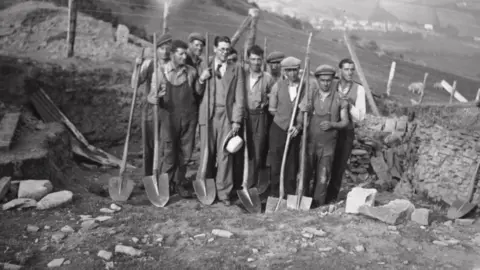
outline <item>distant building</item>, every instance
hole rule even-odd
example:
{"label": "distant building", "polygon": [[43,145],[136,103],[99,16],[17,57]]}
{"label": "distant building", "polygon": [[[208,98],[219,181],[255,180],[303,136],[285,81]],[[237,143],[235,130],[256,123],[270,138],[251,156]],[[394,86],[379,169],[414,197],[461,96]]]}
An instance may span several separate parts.
{"label": "distant building", "polygon": [[433,25],[431,24],[424,24],[424,27],[426,30],[433,31]]}

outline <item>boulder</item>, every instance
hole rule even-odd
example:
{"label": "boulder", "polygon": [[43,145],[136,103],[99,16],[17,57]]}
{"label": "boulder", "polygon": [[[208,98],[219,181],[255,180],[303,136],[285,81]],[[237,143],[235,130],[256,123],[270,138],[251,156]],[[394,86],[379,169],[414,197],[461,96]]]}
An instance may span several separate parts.
{"label": "boulder", "polygon": [[411,220],[419,224],[424,225],[426,226],[430,224],[430,210],[425,208],[420,208],[414,210],[411,217]]}
{"label": "boulder", "polygon": [[360,207],[360,206],[365,205],[370,206],[374,206],[375,198],[377,193],[377,189],[368,189],[357,187],[355,187],[347,194],[346,205],[345,213],[350,213],[357,214]]}
{"label": "boulder", "polygon": [[73,193],[70,191],[63,190],[65,191],[61,191],[49,194],[42,199],[37,203],[37,209],[42,210],[53,208],[67,203],[71,201],[73,197]]}
{"label": "boulder", "polygon": [[392,201],[385,205],[375,207],[364,205],[358,209],[359,213],[367,216],[384,222],[388,224],[395,225],[402,223],[409,219],[415,209],[414,205],[410,201],[402,199],[398,199]]}
{"label": "boulder", "polygon": [[53,186],[51,182],[48,180],[25,180],[20,182],[18,193],[18,198],[27,198],[37,200],[37,201],[41,199],[53,190]]}

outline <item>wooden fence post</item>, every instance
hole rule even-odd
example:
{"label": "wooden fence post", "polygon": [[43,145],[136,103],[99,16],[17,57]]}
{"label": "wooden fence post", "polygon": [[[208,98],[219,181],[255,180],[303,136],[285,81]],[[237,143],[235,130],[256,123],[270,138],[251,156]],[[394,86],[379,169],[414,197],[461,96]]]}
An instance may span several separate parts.
{"label": "wooden fence post", "polygon": [[452,88],[452,90],[449,102],[450,104],[453,103],[453,99],[455,95],[456,91],[456,87],[457,81],[454,81]]}
{"label": "wooden fence post", "polygon": [[475,100],[475,101],[479,101],[480,99],[480,87],[477,92],[477,94]]}
{"label": "wooden fence post", "polygon": [[73,57],[74,55],[74,48],[76,33],[77,12],[77,5],[76,0],[69,0],[69,4],[68,6],[69,10],[68,13],[69,19],[67,37],[67,57]]}
{"label": "wooden fence post", "polygon": [[388,79],[387,86],[387,91],[386,89],[387,96],[390,96],[391,92],[391,85],[394,77],[396,66],[396,62],[394,61],[392,61],[391,67]]}

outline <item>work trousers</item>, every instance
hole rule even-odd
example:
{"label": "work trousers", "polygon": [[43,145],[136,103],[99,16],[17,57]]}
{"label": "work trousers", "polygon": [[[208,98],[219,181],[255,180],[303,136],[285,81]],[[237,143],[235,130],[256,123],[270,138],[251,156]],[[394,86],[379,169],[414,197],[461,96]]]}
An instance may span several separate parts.
{"label": "work trousers", "polygon": [[266,167],[266,159],[268,150],[267,146],[268,138],[268,117],[269,113],[264,109],[259,109],[257,110],[250,110],[248,115],[246,129],[247,127],[247,137],[249,156],[249,169],[248,186],[249,188],[256,184],[258,180],[259,176],[259,170]]}
{"label": "work trousers", "polygon": [[[200,125],[201,151],[201,156],[203,159],[203,152],[205,149],[204,144],[208,141],[210,156],[209,154],[207,177],[215,178],[218,199],[223,200],[230,199],[230,194],[233,188],[233,159],[222,147],[223,140],[231,129],[231,125],[224,107],[216,107],[212,119],[208,119],[209,123],[209,131],[206,130],[206,125]],[[215,159],[216,157],[216,174],[214,168],[215,163]]]}
{"label": "work trousers", "polygon": [[337,139],[338,143],[336,144],[334,158],[333,163],[333,167],[332,178],[328,186],[326,202],[330,203],[336,200],[340,191],[343,178],[347,165],[348,160],[350,157],[353,147],[353,142],[355,138],[355,134],[354,129],[345,129],[343,130],[339,130]]}
{"label": "work trousers", "polygon": [[[277,198],[279,194],[279,184],[283,154],[286,145],[287,131],[282,129],[274,122],[270,126],[269,143],[269,149],[271,172],[271,176],[270,195]],[[287,153],[287,157],[285,167],[284,189],[286,194],[294,195],[296,192],[296,180],[299,164],[299,157],[301,138],[301,134],[298,135],[292,139]]]}

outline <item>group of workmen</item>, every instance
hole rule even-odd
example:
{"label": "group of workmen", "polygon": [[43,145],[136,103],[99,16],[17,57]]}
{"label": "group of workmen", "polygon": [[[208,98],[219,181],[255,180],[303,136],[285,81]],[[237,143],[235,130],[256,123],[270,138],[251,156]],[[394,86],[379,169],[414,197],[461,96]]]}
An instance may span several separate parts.
{"label": "group of workmen", "polygon": [[[160,109],[159,118],[161,150],[161,171],[169,175],[171,190],[186,198],[194,196],[186,179],[187,167],[194,150],[197,125],[200,133],[201,152],[206,150],[204,146],[208,142],[210,157],[207,177],[215,179],[218,201],[230,206],[238,172],[233,168],[237,158],[244,155],[232,154],[225,150],[225,140],[238,134],[243,137],[243,128],[246,128],[246,140],[249,153],[249,186],[254,187],[258,180],[260,170],[270,167],[270,178],[269,196],[278,197],[281,166],[287,136],[290,132],[292,139],[288,152],[285,170],[285,193],[295,195],[300,158],[301,132],[307,132],[306,171],[307,195],[312,197],[315,205],[319,206],[336,201],[353,144],[355,123],[365,118],[365,92],[361,85],[353,81],[355,63],[348,58],[340,61],[338,69],[328,65],[321,65],[306,77],[309,81],[310,89],[305,89],[306,83],[299,87],[302,61],[277,51],[270,53],[264,60],[264,50],[256,44],[248,49],[244,61],[238,61],[238,54],[231,46],[231,39],[225,36],[216,36],[213,43],[213,56],[206,60],[202,55],[205,49],[205,36],[198,33],[191,33],[187,41],[173,40],[170,34],[162,35],[157,42],[157,76],[153,76],[153,59],[137,59],[136,63],[139,67],[132,77],[138,76],[138,85],[146,84],[147,99],[146,106],[159,105]],[[142,127],[146,138],[144,148],[146,161],[144,167],[146,175],[152,175],[153,150],[153,123],[148,119]],[[289,126],[296,99],[300,99],[293,127]],[[304,129],[302,118],[306,112],[310,123]],[[263,68],[265,62],[268,72]],[[204,98],[208,92],[210,98]]]}

